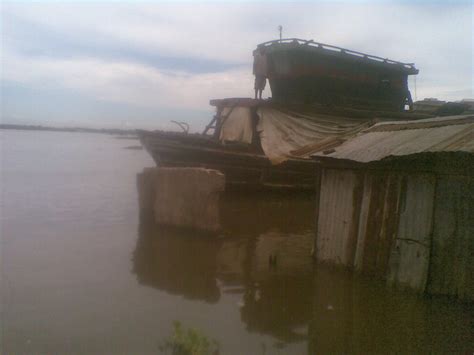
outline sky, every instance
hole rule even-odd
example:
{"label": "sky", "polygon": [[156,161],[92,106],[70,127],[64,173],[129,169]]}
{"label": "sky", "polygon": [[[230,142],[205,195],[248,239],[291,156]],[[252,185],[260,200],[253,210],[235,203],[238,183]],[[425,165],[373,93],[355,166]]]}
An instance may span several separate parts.
{"label": "sky", "polygon": [[[20,2],[1,2],[1,57],[0,61],[1,123],[99,127],[164,129],[176,129],[170,120],[189,122],[192,131],[200,131],[212,117],[214,110],[208,100],[216,98],[253,96],[252,53],[258,43],[278,38],[278,26],[283,25],[283,37],[310,39],[404,62],[414,62],[420,72],[415,81],[410,76],[409,84],[413,98],[436,97],[447,101],[473,97],[473,5],[471,1],[354,1],[259,2],[249,1],[217,2],[166,2],[158,1],[136,2],[107,1],[61,2],[24,1]],[[263,96],[271,96],[268,87]]]}

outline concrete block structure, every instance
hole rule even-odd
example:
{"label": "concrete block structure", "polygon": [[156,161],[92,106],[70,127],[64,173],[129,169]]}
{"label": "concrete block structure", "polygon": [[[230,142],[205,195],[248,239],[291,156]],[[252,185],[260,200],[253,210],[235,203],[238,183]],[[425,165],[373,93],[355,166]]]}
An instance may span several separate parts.
{"label": "concrete block structure", "polygon": [[225,176],[220,172],[215,170],[200,168],[147,168],[139,175],[137,180],[139,191],[140,209],[153,210],[155,222],[160,225],[193,229],[206,232],[215,232],[220,229],[219,206],[219,194],[224,191],[225,183]]}

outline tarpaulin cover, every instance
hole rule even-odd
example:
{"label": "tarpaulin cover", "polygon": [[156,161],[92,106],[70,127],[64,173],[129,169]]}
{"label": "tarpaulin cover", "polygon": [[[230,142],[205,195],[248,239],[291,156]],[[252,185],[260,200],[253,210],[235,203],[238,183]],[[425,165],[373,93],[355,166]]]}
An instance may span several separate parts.
{"label": "tarpaulin cover", "polygon": [[223,122],[220,133],[220,141],[239,142],[251,144],[253,133],[250,107],[240,107],[225,107],[221,113],[221,118]]}
{"label": "tarpaulin cover", "polygon": [[292,157],[307,157],[313,152],[329,146],[335,142],[339,145],[345,139],[354,135],[374,123],[371,119],[351,118],[325,115],[316,113],[301,113],[281,110],[269,107],[260,107],[257,111],[259,118],[257,129],[259,133],[262,147],[266,156],[271,160],[272,164],[279,164]]}

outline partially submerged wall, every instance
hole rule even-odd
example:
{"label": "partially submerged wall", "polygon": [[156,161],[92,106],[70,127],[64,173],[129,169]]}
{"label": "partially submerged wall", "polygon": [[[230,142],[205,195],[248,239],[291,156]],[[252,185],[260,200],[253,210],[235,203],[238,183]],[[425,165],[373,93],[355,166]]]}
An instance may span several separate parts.
{"label": "partially submerged wall", "polygon": [[434,226],[433,231],[430,268],[427,289],[429,293],[452,295],[467,299],[474,299],[474,179],[470,177],[458,176],[460,177],[442,177],[437,180],[436,198],[433,219]]}
{"label": "partially submerged wall", "polygon": [[165,226],[189,228],[207,232],[214,232],[220,230],[219,205],[219,196],[225,187],[225,176],[220,172],[215,170],[200,168],[148,168],[138,175],[137,182],[139,193],[140,209],[153,210],[156,223]]}
{"label": "partially submerged wall", "polygon": [[433,173],[323,168],[321,175],[319,209],[315,247],[315,256],[319,261],[333,263],[353,268],[364,273],[384,278],[393,283],[405,285],[416,290],[459,297],[463,299],[474,299],[474,237],[472,212],[474,203],[474,185],[472,176],[441,175]]}

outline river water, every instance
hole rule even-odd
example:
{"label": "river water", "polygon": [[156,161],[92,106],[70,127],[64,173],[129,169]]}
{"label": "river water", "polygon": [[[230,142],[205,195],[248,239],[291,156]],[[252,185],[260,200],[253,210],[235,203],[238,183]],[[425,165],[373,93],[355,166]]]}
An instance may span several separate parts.
{"label": "river water", "polygon": [[[155,165],[145,151],[123,148],[139,145],[137,141],[99,134],[20,131],[0,131],[1,183],[1,349],[3,354],[158,354],[160,343],[171,334],[173,321],[179,321],[186,327],[196,328],[210,338],[218,341],[221,354],[411,353],[470,353],[474,350],[472,304],[460,304],[444,298],[429,298],[386,287],[383,282],[370,280],[345,271],[314,265],[310,257],[313,233],[313,202],[310,196],[227,196],[223,202],[224,231],[217,237],[205,237],[182,232],[158,229],[149,216],[139,213],[136,176],[143,168]],[[269,254],[276,255],[276,265],[269,265]]]}

